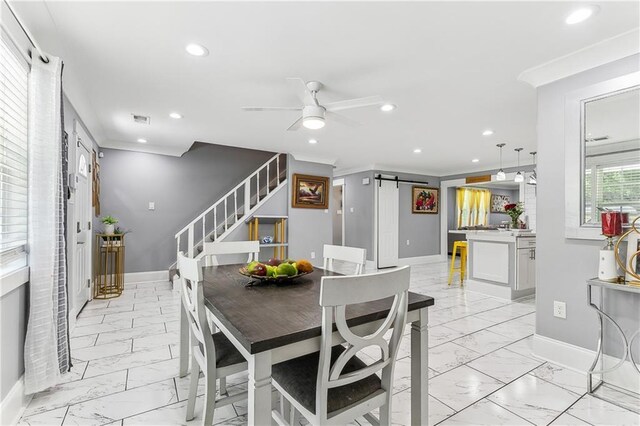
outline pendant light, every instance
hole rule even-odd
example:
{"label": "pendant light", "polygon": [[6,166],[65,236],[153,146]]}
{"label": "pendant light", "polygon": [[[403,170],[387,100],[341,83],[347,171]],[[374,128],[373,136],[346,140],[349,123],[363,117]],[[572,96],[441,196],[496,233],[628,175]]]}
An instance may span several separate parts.
{"label": "pendant light", "polygon": [[500,150],[500,169],[497,174],[496,176],[496,180],[499,181],[503,181],[506,179],[506,175],[503,169],[502,164],[502,148],[507,144],[503,143],[501,143],[496,145]]}
{"label": "pendant light", "polygon": [[[524,182],[524,175],[519,169],[517,173],[514,180],[516,183],[520,183]],[[513,150],[517,152],[517,164],[518,170],[520,167],[520,152],[524,149],[522,148],[517,148]]]}
{"label": "pendant light", "polygon": [[531,185],[537,185],[537,179],[536,160],[536,156],[537,152],[533,151],[535,152],[530,152],[533,158],[534,169],[531,175],[530,175],[528,183]]}

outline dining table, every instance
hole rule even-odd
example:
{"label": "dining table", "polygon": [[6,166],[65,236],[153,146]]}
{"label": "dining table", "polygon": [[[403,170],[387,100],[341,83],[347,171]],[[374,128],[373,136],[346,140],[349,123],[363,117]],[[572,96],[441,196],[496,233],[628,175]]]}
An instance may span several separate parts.
{"label": "dining table", "polygon": [[[322,276],[336,276],[341,274],[319,268],[286,284],[252,282],[252,278],[240,274],[239,270],[244,264],[208,266],[203,268],[203,290],[205,307],[209,310],[214,324],[234,345],[248,361],[248,425],[271,425],[272,393],[271,373],[272,365],[320,350],[322,311],[319,302]],[[411,425],[428,425],[428,307],[434,305],[434,298],[409,291],[407,321],[410,325],[411,381]],[[374,332],[388,315],[393,298],[388,298],[375,301],[347,306],[347,323],[352,331],[361,335]],[[180,377],[186,376],[189,369],[189,327],[185,309],[181,304],[180,329]],[[345,342],[334,329],[333,344],[339,344]]]}

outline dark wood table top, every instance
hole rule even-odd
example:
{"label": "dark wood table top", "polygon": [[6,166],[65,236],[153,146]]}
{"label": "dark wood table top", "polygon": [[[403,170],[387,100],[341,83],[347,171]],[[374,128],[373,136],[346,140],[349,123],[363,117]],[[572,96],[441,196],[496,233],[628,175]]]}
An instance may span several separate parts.
{"label": "dark wood table top", "polygon": [[[319,304],[321,277],[342,275],[318,268],[312,273],[295,280],[293,284],[281,286],[272,284],[247,287],[246,285],[251,279],[238,273],[241,264],[204,267],[204,291],[205,304],[241,343],[252,354],[316,337],[321,335],[321,308]],[[352,327],[386,317],[391,306],[392,298],[382,300],[347,306],[347,323]],[[434,298],[409,292],[409,311],[434,305]]]}

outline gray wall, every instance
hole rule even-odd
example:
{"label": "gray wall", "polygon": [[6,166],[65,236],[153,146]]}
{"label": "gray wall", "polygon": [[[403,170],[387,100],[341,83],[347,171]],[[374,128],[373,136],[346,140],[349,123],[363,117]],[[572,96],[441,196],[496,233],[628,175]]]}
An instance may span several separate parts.
{"label": "gray wall", "polygon": [[[101,199],[102,215],[113,215],[119,219],[119,226],[133,231],[126,236],[126,272],[156,271],[167,269],[175,260],[175,233],[270,158],[274,153],[201,143],[195,143],[191,149],[181,157],[176,157],[121,150],[103,149],[104,156],[101,160]],[[148,210],[149,201],[155,202],[155,211]]]}
{"label": "gray wall", "polygon": [[[364,172],[343,176],[345,183],[344,187],[345,195],[345,246],[363,248],[367,250],[367,260],[373,260],[374,204],[374,188],[373,171]],[[369,185],[363,185],[362,181],[363,178],[369,178]]]}
{"label": "gray wall", "polygon": [[3,400],[11,389],[20,378],[24,372],[24,343],[25,339],[28,313],[28,294],[29,285],[25,284],[0,298],[0,334],[2,337],[2,343],[0,346],[0,370],[2,373],[0,376],[0,400]]}
{"label": "gray wall", "polygon": [[[288,160],[288,169],[289,189],[288,194],[289,218],[288,222],[289,242],[289,257],[296,259],[308,259],[315,265],[322,265],[323,245],[332,243],[332,218],[329,212],[334,207],[329,193],[329,210],[297,208],[291,208],[292,176],[296,173],[329,177],[329,183],[331,187],[333,166],[329,165],[295,160],[290,154]],[[311,252],[315,252],[315,259],[311,259]]]}
{"label": "gray wall", "polygon": [[[360,247],[367,249],[367,260],[373,260],[374,210],[374,200],[375,186],[374,175],[380,173],[398,176],[403,179],[429,182],[428,186],[438,188],[440,184],[440,177],[385,171],[368,171],[342,176],[345,180],[345,230],[346,237],[345,242],[347,246]],[[401,184],[399,198],[399,237],[398,242],[400,258],[405,258],[432,255],[440,254],[440,214],[412,214],[411,209],[411,200],[412,184]],[[369,185],[362,185],[362,179],[368,177],[370,181]],[[411,245],[405,244],[408,239]]]}
{"label": "gray wall", "polygon": [[[594,241],[571,240],[564,237],[565,197],[564,117],[565,97],[568,93],[588,86],[639,70],[639,54],[630,57],[575,75],[539,88],[538,93],[538,148],[537,227],[537,299],[536,332],[540,335],[590,349],[595,350],[597,341],[597,317],[593,310],[587,307],[585,280],[597,276],[598,252],[604,240]],[[620,321],[622,327],[628,330],[638,329],[640,321],[640,298],[609,291],[606,305]],[[566,302],[567,319],[560,319],[553,316],[553,300]],[[615,342],[606,342],[605,350],[619,345]]]}
{"label": "gray wall", "polygon": [[[399,189],[399,258],[407,258],[440,254],[440,214],[417,214],[412,213],[412,184],[400,184]],[[423,182],[428,182],[428,187],[440,188],[440,180],[438,177],[422,175],[393,172],[383,171],[383,174],[397,175],[401,179],[411,180]],[[405,244],[409,239],[410,245]]]}

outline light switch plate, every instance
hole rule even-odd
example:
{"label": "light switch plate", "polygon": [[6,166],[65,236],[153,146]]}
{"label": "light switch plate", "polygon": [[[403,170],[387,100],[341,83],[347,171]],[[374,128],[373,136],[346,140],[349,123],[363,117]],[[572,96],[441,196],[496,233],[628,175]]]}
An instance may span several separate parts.
{"label": "light switch plate", "polygon": [[148,205],[148,210],[155,210],[155,202],[149,202]]}
{"label": "light switch plate", "polygon": [[352,206],[350,209],[350,213],[354,213],[354,209]]}
{"label": "light switch plate", "polygon": [[370,183],[370,178],[366,177],[362,179],[362,184],[365,185],[369,185]]}
{"label": "light switch plate", "polygon": [[311,252],[310,254],[310,258],[313,259],[315,259],[315,252]]}

